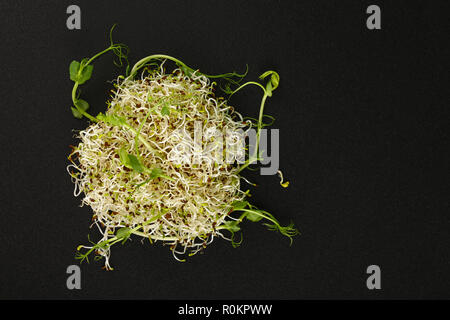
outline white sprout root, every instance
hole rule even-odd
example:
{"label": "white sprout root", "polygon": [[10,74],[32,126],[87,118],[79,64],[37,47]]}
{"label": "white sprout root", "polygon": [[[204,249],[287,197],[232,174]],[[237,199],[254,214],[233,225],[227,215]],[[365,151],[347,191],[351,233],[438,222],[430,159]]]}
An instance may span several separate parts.
{"label": "white sprout root", "polygon": [[[117,80],[106,114],[114,114],[125,118],[132,129],[108,124],[101,121],[92,124],[77,135],[81,141],[68,158],[73,162],[67,167],[75,186],[74,196],[83,194],[82,205],[90,206],[93,211],[93,224],[97,226],[103,236],[96,246],[79,246],[86,249],[94,248],[98,256],[105,258],[105,268],[109,270],[110,245],[97,246],[102,243],[111,244],[121,240],[116,237],[117,230],[125,227],[133,230],[133,234],[169,245],[175,258],[182,261],[177,255],[194,254],[200,251],[216,237],[226,238],[220,232],[222,223],[234,219],[228,216],[232,208],[231,203],[245,199],[245,193],[240,190],[240,177],[235,166],[228,162],[212,161],[211,157],[197,153],[193,136],[196,122],[203,125],[203,143],[210,142],[209,147],[215,149],[213,132],[213,128],[231,133],[248,128],[249,124],[222,99],[214,96],[214,85],[203,75],[186,75],[178,69],[168,75],[161,66],[158,70],[150,71],[137,80]],[[123,147],[128,153],[138,155],[146,168],[159,168],[168,179],[161,176],[150,180],[148,174],[137,172],[124,166],[117,153]],[[137,144],[135,140],[138,131],[140,136]],[[166,112],[161,112],[162,106],[167,107]],[[196,162],[189,155],[197,155]]]}

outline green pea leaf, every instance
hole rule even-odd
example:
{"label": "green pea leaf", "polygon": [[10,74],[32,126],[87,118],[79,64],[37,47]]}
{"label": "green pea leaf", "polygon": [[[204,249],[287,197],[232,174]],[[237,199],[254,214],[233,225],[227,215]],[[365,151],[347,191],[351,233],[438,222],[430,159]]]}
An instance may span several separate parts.
{"label": "green pea leaf", "polygon": [[233,233],[239,231],[240,229],[239,222],[237,221],[227,221],[223,224],[226,229]]}
{"label": "green pea leaf", "polygon": [[[150,178],[149,178],[143,182],[136,185],[136,188],[139,188],[144,185],[148,183],[152,180],[160,177],[163,178],[171,180],[173,180],[173,179],[169,177],[164,175],[162,170],[159,168],[155,168],[150,171]],[[147,168],[145,168],[148,173],[149,169]]]}
{"label": "green pea leaf", "polygon": [[72,107],[71,108],[72,113],[75,118],[82,119],[83,116],[76,108]]}
{"label": "green pea leaf", "polygon": [[81,73],[78,78],[78,83],[81,84],[85,83],[85,82],[91,78],[93,70],[93,65],[87,65],[82,68]]}
{"label": "green pea leaf", "polygon": [[144,166],[140,163],[139,159],[135,156],[130,154],[128,154],[129,163],[133,170],[134,170],[139,173],[142,173],[144,170]]}
{"label": "green pea leaf", "polygon": [[75,102],[76,107],[77,107],[82,110],[85,111],[89,109],[89,103],[87,101],[80,99]]}
{"label": "green pea leaf", "polygon": [[78,77],[78,72],[80,67],[80,63],[77,61],[75,60],[71,62],[69,66],[70,79],[75,82],[77,81]]}
{"label": "green pea leaf", "polygon": [[[122,164],[128,168],[132,169],[137,172],[139,173],[143,173],[144,171],[148,171],[148,170],[140,161],[137,157],[131,154],[127,153],[127,152],[124,148],[120,148],[118,151],[119,157]],[[155,178],[151,176],[150,179],[151,179]],[[152,169],[152,175],[154,170],[156,170],[155,168],[153,171]],[[141,185],[148,183],[146,182]],[[159,171],[157,171],[158,173],[159,175]],[[162,170],[161,173],[162,175]]]}
{"label": "green pea leaf", "polygon": [[114,126],[126,126],[127,124],[126,119],[123,117],[112,114],[106,114],[100,113],[97,115],[97,119],[104,122]]}
{"label": "green pea leaf", "polygon": [[161,110],[161,113],[164,117],[166,115],[170,115],[170,108],[166,105],[164,106],[163,106]]}
{"label": "green pea leaf", "polygon": [[260,221],[263,217],[264,216],[261,216],[252,212],[248,212],[246,216],[245,217],[249,220],[253,222],[256,222]]}
{"label": "green pea leaf", "polygon": [[150,176],[151,179],[154,179],[163,175],[163,173],[162,169],[158,168],[153,168],[155,169],[152,169]]}
{"label": "green pea leaf", "polygon": [[126,236],[129,236],[130,235],[130,231],[131,229],[127,227],[123,227],[118,230],[117,230],[116,234],[117,238],[122,238]]}
{"label": "green pea leaf", "polygon": [[280,79],[280,78],[277,72],[269,70],[269,71],[264,72],[259,78],[262,80],[268,76],[270,75],[270,82],[272,86],[273,91],[274,90],[278,87]]}
{"label": "green pea leaf", "polygon": [[122,245],[131,235],[131,229],[127,227],[123,227],[116,231],[116,237],[119,239],[123,239]]}
{"label": "green pea leaf", "polygon": [[277,88],[279,84],[280,78],[277,72],[270,70],[265,72],[259,77],[262,80],[269,76],[270,76],[270,80],[267,84],[266,87],[267,93],[268,91],[268,96],[270,96],[272,95],[272,91],[276,89]]}
{"label": "green pea leaf", "polygon": [[127,167],[130,167],[130,162],[127,151],[124,148],[120,148],[118,152],[121,163]]}
{"label": "green pea leaf", "polygon": [[234,210],[238,210],[246,208],[249,204],[249,202],[247,201],[234,201],[232,204],[233,211]]}
{"label": "green pea leaf", "polygon": [[83,116],[81,112],[78,110],[80,109],[83,111],[85,111],[89,109],[89,105],[87,101],[80,99],[75,102],[75,106],[78,108],[72,107],[71,106],[72,113],[75,118],[81,119]]}
{"label": "green pea leaf", "polygon": [[70,79],[75,82],[79,82],[77,83],[82,84],[84,83],[91,78],[93,70],[93,65],[84,65],[87,61],[87,59],[83,59],[81,63],[75,60],[70,63],[69,68]]}

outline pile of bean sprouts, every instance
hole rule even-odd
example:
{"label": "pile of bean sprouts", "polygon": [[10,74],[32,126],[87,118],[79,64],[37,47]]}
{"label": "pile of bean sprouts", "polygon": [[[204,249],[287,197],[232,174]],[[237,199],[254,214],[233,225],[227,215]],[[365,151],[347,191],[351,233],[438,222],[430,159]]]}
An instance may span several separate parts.
{"label": "pile of bean sprouts", "polygon": [[[81,140],[69,157],[71,163],[67,168],[75,185],[74,196],[83,195],[82,204],[91,207],[93,212],[93,223],[103,235],[99,242],[113,238],[117,230],[124,227],[137,228],[134,233],[153,242],[161,241],[169,246],[175,258],[180,261],[179,255],[197,253],[211,243],[215,237],[228,238],[221,233],[223,223],[235,219],[229,216],[233,202],[243,200],[246,195],[240,188],[241,177],[237,174],[237,166],[231,161],[219,161],[227,152],[221,148],[225,142],[217,138],[217,132],[222,132],[229,148],[236,151],[232,155],[234,160],[242,158],[244,150],[232,147],[241,146],[243,137],[251,125],[223,99],[214,97],[214,85],[207,77],[196,73],[188,76],[179,69],[167,74],[162,64],[158,69],[145,71],[139,79],[117,79],[106,113],[124,117],[135,130],[114,126],[102,121],[90,124],[86,129],[78,132],[77,137]],[[148,179],[148,174],[137,172],[123,165],[117,152],[121,147],[131,154],[137,152],[143,164],[148,168],[159,168],[167,178]],[[96,248],[96,253],[105,259],[105,267],[109,269],[110,246]],[[202,131],[201,146],[195,141],[194,132],[200,126]],[[140,136],[140,143],[136,144],[136,133]],[[94,246],[80,246],[87,249]],[[162,106],[167,109],[163,113]]]}

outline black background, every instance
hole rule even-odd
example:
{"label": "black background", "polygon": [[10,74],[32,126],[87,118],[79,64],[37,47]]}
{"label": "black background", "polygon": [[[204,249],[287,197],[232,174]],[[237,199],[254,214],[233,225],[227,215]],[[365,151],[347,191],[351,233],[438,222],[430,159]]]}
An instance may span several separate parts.
{"label": "black background", "polygon": [[[0,1],[1,80],[0,95],[1,142],[0,295],[2,299],[130,298],[153,299],[262,299],[449,298],[449,258],[448,161],[444,156],[449,141],[448,84],[448,51],[441,45],[448,41],[447,13],[438,2],[366,1]],[[108,29],[117,22],[114,38],[131,48],[131,63],[152,53],[166,53],[211,74],[244,69],[246,63],[251,67],[247,78],[252,80],[267,69],[275,69],[281,76],[280,86],[267,103],[267,112],[277,118],[273,128],[280,128],[280,166],[291,185],[286,189],[280,188],[278,177],[249,175],[260,186],[253,189],[252,203],[275,214],[284,224],[292,218],[302,233],[290,247],[287,239],[255,223],[244,223],[244,244],[235,250],[227,241],[217,240],[203,254],[190,258],[185,264],[175,261],[167,247],[142,245],[138,239],[113,248],[111,262],[116,271],[104,272],[100,263],[82,264],[82,290],[66,289],[66,266],[77,263],[73,258],[77,244],[86,243],[91,213],[89,208],[79,206],[81,198],[73,198],[73,186],[66,171],[69,144],[76,144],[72,129],[84,129],[87,121],[74,119],[70,113],[72,83],[68,75],[68,66],[71,60],[92,56],[106,47]],[[111,79],[119,73],[109,55],[96,61],[92,79],[82,87],[83,97],[90,102],[93,114],[104,110]],[[255,88],[235,96],[231,102],[243,115],[256,116],[261,93]],[[380,5],[382,12],[382,30],[371,31],[366,28],[366,7],[371,4]],[[80,5],[82,13],[82,30],[71,31],[66,28],[66,7],[71,4]],[[382,273],[382,290],[366,289],[366,267],[373,264],[380,265]]]}

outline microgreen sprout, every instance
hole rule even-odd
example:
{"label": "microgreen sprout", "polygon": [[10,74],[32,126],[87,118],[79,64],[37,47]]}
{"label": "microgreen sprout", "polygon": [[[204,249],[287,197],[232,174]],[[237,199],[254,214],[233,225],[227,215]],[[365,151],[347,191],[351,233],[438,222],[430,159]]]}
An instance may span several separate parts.
{"label": "microgreen sprout", "polygon": [[[240,85],[248,70],[241,74],[234,72],[215,75],[208,75],[188,66],[179,59],[163,54],[150,55],[138,61],[130,70],[128,66],[125,75],[117,78],[106,112],[93,116],[88,113],[89,105],[85,100],[79,98],[79,86],[84,84],[91,78],[94,60],[111,50],[119,59],[115,63],[120,66],[127,62],[128,49],[125,45],[113,43],[111,30],[109,47],[90,58],[71,62],[69,69],[70,79],[75,83],[72,92],[72,113],[77,118],[86,117],[91,123],[86,129],[79,132],[78,137],[81,141],[72,151],[68,158],[71,163],[67,168],[75,185],[74,196],[83,194],[82,205],[90,206],[93,211],[93,226],[97,227],[102,236],[96,243],[89,239],[90,245],[80,245],[77,249],[76,259],[89,262],[90,254],[95,254],[94,260],[105,259],[105,269],[112,270],[109,260],[112,245],[124,243],[133,236],[149,239],[152,244],[159,241],[169,245],[175,260],[186,261],[181,256],[191,256],[201,251],[216,238],[228,239],[235,248],[243,242],[241,223],[245,220],[253,222],[261,222],[270,230],[278,232],[291,239],[299,233],[292,223],[284,227],[271,213],[259,209],[247,201],[250,191],[241,191],[241,180],[248,182],[240,172],[261,159],[259,147],[261,129],[272,124],[263,122],[267,117],[273,124],[274,118],[264,114],[265,103],[279,84],[279,75],[274,71],[267,71],[260,76],[262,83],[251,81]],[[183,161],[187,150],[197,155],[196,140],[191,138],[199,122],[207,131],[216,127],[227,132],[247,131],[256,127],[256,146],[244,164],[211,161],[209,157],[201,156],[199,162]],[[248,85],[257,85],[263,92],[258,118],[244,118],[229,105],[227,100],[215,96],[214,91],[216,84],[212,79],[227,83],[224,90],[230,97]],[[205,137],[213,148],[218,147],[213,135]],[[169,62],[175,64],[172,72],[165,71]],[[280,170],[281,186],[287,187],[290,182],[285,182]]]}
{"label": "microgreen sprout", "polygon": [[83,58],[80,62],[75,60],[70,63],[69,68],[70,79],[74,82],[72,93],[72,102],[75,107],[71,107],[72,112],[75,117],[80,119],[84,116],[95,122],[98,120],[86,112],[89,108],[88,102],[79,98],[77,92],[79,86],[83,84],[91,78],[93,71],[93,61],[107,52],[112,51],[118,58],[118,62],[114,61],[117,66],[122,66],[124,62],[128,62],[128,49],[126,45],[120,43],[116,44],[113,42],[112,35],[115,25],[110,29],[110,46],[90,58]]}

